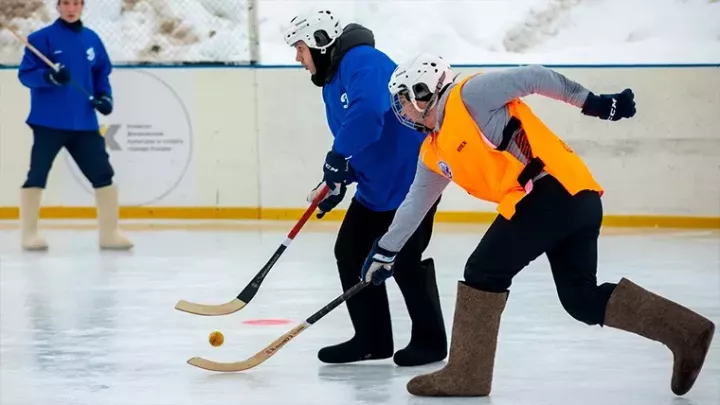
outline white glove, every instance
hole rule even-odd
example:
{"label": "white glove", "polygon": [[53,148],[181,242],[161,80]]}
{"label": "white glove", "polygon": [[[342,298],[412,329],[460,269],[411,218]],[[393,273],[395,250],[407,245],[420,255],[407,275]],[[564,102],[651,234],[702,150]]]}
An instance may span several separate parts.
{"label": "white glove", "polygon": [[394,270],[393,268],[397,253],[389,251],[378,246],[379,239],[374,242],[374,243],[365,261],[361,270],[361,280],[365,282],[372,282],[376,285],[382,284],[386,279],[393,276]]}
{"label": "white glove", "polygon": [[[315,200],[322,190],[322,186],[326,183],[320,182],[315,188],[311,190],[307,197],[307,202],[310,203]],[[340,195],[340,183],[335,183],[335,187],[334,190],[330,190],[326,195],[321,202],[330,196],[335,195]]]}

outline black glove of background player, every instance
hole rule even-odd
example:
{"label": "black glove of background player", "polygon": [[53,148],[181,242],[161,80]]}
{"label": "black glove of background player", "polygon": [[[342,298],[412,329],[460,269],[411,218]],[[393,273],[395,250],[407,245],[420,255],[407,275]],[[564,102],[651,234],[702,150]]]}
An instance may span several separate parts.
{"label": "black glove of background player", "polygon": [[111,97],[105,94],[103,94],[94,98],[92,102],[96,110],[102,114],[108,116],[113,110],[113,101]]}
{"label": "black glove of background player", "polygon": [[57,64],[58,72],[53,69],[49,69],[45,72],[44,77],[46,81],[57,86],[62,86],[68,84],[70,81],[70,74],[68,69],[62,64]]}

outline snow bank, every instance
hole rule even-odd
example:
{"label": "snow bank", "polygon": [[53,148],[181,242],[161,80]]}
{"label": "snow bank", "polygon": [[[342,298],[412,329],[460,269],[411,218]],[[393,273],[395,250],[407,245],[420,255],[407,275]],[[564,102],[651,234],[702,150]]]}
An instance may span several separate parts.
{"label": "snow bank", "polygon": [[[156,62],[198,62],[225,61],[242,62],[248,60],[249,51],[246,39],[245,0],[94,0],[88,2],[83,19],[85,24],[99,33],[115,63]],[[43,15],[12,14],[6,17],[12,26],[17,27],[20,34],[25,35],[53,21],[57,16],[55,9],[56,0],[44,0]],[[18,64],[22,55],[22,44],[5,30],[0,30],[0,42],[3,46],[0,55],[0,64]],[[2,2],[23,0],[0,0]]]}
{"label": "snow bank", "polygon": [[[504,0],[490,1],[468,0],[352,0],[317,1],[293,0],[258,0],[262,64],[294,64],[294,54],[282,40],[282,28],[296,13],[309,7],[320,7],[332,10],[346,22],[358,22],[374,30],[378,47],[398,61],[422,51],[438,53],[455,64],[543,63],[720,63],[720,0]],[[245,0],[94,0],[88,2],[84,22],[102,35],[114,63],[153,62],[247,62],[249,55]],[[55,19],[55,0],[0,0],[0,14],[25,35]],[[22,45],[5,30],[0,30],[0,63],[14,65],[20,62]]]}
{"label": "snow bank", "polygon": [[715,0],[620,0],[585,1],[574,0],[577,5],[566,10],[562,15],[543,27],[544,32],[551,32],[523,53],[531,59],[564,63],[720,63],[720,3]]}

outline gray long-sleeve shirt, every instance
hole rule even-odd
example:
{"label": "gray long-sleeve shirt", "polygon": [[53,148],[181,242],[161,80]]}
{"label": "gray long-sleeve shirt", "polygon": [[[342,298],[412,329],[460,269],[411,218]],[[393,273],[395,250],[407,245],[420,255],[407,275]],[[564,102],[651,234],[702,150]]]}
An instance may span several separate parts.
{"label": "gray long-sleeve shirt", "polygon": [[[503,131],[511,117],[506,104],[515,99],[534,94],[540,95],[564,102],[581,108],[589,93],[587,89],[557,72],[539,65],[532,65],[488,73],[475,76],[467,81],[461,91],[461,99],[481,131],[490,142],[497,147],[501,143]],[[390,251],[398,252],[414,232],[426,214],[447,186],[450,180],[434,172],[419,161],[414,181],[405,199],[399,208],[389,229],[379,242],[379,246]],[[436,129],[439,129],[444,117],[444,109],[450,89],[448,89],[437,104],[438,112]],[[511,140],[507,150],[525,164],[526,159],[517,143]]]}

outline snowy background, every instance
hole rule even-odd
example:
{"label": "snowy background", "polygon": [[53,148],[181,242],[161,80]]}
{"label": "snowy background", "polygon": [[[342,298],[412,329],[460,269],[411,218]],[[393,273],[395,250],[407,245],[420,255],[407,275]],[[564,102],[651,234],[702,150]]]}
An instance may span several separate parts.
{"label": "snowy background", "polygon": [[[282,40],[282,27],[299,11],[314,7],[328,8],[339,15],[344,22],[359,22],[375,31],[377,46],[397,61],[422,51],[436,52],[455,64],[549,63],[589,64],[600,63],[720,63],[720,0],[345,0],[323,1],[299,0],[258,0],[262,64],[294,64],[294,54]],[[249,58],[246,0],[90,0],[82,20],[101,35],[115,63],[160,62],[247,62]],[[55,0],[0,0],[0,25],[9,24],[24,36],[56,19]],[[0,29],[0,64],[18,65],[22,54],[22,45],[7,29]]]}

